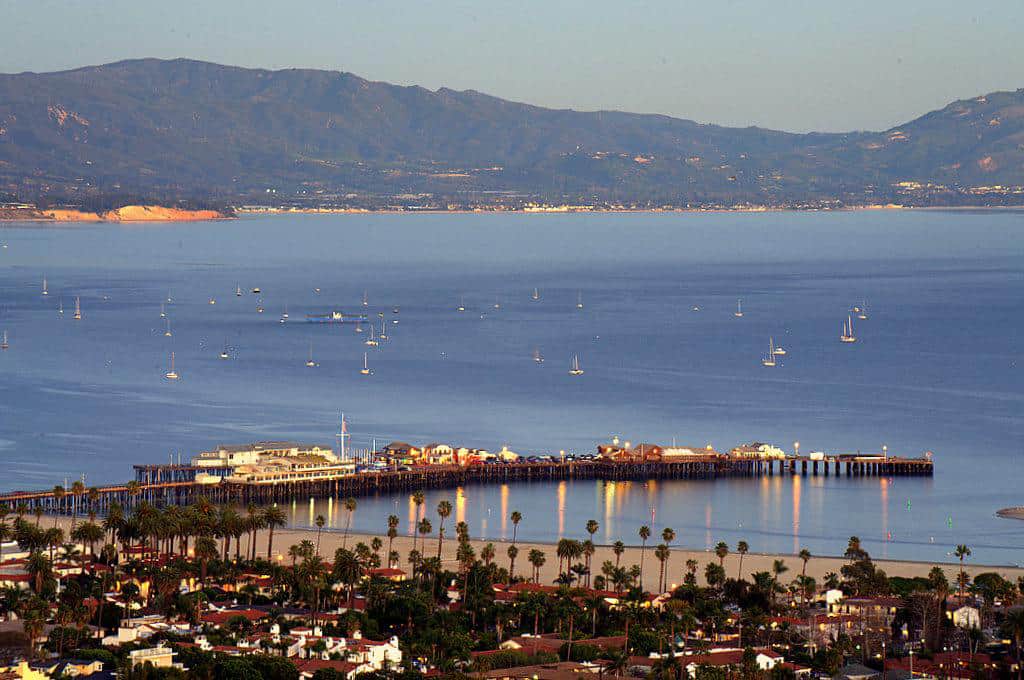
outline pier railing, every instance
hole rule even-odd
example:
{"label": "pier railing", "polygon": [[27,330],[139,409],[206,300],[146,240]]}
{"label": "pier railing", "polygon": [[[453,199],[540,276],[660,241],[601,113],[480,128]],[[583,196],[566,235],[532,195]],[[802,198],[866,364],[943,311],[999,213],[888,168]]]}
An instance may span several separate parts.
{"label": "pier railing", "polygon": [[618,480],[743,478],[782,475],[867,477],[932,476],[935,466],[930,458],[878,458],[854,456],[841,456],[819,459],[792,457],[773,459],[697,456],[675,461],[614,461],[602,459],[499,464],[414,466],[406,470],[360,472],[356,474],[312,481],[283,481],[260,483],[233,483],[223,480],[216,483],[200,483],[180,477],[183,466],[167,466],[174,474],[161,477],[164,481],[107,485],[76,495],[68,491],[61,495],[52,490],[0,493],[0,502],[10,510],[31,512],[38,508],[50,513],[86,513],[92,510],[102,514],[114,501],[128,508],[143,500],[158,505],[189,503],[202,496],[214,502],[267,503],[310,497],[356,496],[434,488],[454,487],[475,483],[499,483],[580,479]]}

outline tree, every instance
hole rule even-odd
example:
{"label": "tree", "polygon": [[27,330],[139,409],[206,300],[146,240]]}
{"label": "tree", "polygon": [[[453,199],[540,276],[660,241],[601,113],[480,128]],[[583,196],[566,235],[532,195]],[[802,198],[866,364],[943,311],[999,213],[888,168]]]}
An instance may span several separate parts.
{"label": "tree", "polygon": [[1017,607],[1009,611],[1005,616],[1002,631],[1011,641],[1012,639],[1016,657],[1017,675],[1018,680],[1024,677],[1024,664],[1022,664],[1022,655],[1024,655],[1024,625],[1024,607]]}
{"label": "tree", "polygon": [[343,547],[347,547],[347,538],[349,534],[354,513],[357,507],[357,500],[353,497],[348,497],[343,501],[343,506],[347,513],[346,522],[346,526],[343,539]]}
{"label": "tree", "polygon": [[[425,496],[423,491],[417,491],[412,494],[411,498],[415,507],[415,518],[420,518],[421,514],[421,509],[425,502]],[[417,549],[417,534],[414,533],[413,551]]]}
{"label": "tree", "polygon": [[954,553],[959,560],[960,565],[959,588],[959,596],[963,598],[965,586],[967,581],[964,568],[964,560],[972,554],[971,548],[964,544],[960,544],[956,546]]}
{"label": "tree", "polygon": [[670,554],[670,549],[666,543],[661,543],[655,549],[655,557],[660,561],[658,587],[658,592],[661,593],[665,591],[664,581],[665,581],[666,562]]}
{"label": "tree", "polygon": [[612,550],[615,557],[615,566],[619,567],[621,557],[625,550],[625,545],[622,540],[618,540],[613,543]]}
{"label": "tree", "polygon": [[725,557],[729,554],[729,549],[727,544],[723,541],[717,544],[714,551],[719,560],[719,565],[724,568],[724,561]]}
{"label": "tree", "polygon": [[400,522],[399,518],[395,515],[389,515],[387,522],[388,551],[389,559],[388,567],[392,566],[391,561],[391,556],[394,552],[393,547],[393,542],[397,535],[397,528]]}
{"label": "tree", "polygon": [[315,524],[317,528],[317,535],[315,552],[318,556],[320,551],[320,546],[321,536],[322,530],[326,523],[325,517],[321,514],[318,514],[315,520]]}
{"label": "tree", "polygon": [[437,513],[440,519],[439,524],[438,543],[437,556],[439,560],[442,555],[442,551],[444,532],[444,525],[445,521],[451,514],[452,510],[452,506],[450,502],[446,500],[443,500],[438,503],[437,509]]}
{"label": "tree", "polygon": [[805,548],[800,550],[799,555],[798,555],[802,562],[802,566],[801,575],[806,576],[807,565],[812,556],[811,552]]}
{"label": "tree", "polygon": [[279,528],[285,526],[287,522],[284,511],[275,504],[265,508],[263,515],[263,523],[268,529],[267,556],[268,561],[272,560],[273,537],[275,528]]}
{"label": "tree", "polygon": [[638,533],[642,541],[640,567],[639,587],[643,590],[643,573],[646,544],[651,535],[651,531],[649,527],[644,525],[639,528]]}
{"label": "tree", "polygon": [[517,535],[517,530],[518,524],[522,521],[523,515],[518,511],[513,511],[510,516],[513,526],[513,532],[512,543],[516,545]]}
{"label": "tree", "polygon": [[737,552],[740,556],[738,570],[737,575],[737,579],[742,579],[742,568],[744,556],[748,553],[749,549],[748,543],[744,540],[740,540],[737,545]]}
{"label": "tree", "polygon": [[508,583],[510,584],[513,582],[515,573],[514,568],[516,559],[520,549],[514,544],[508,547],[507,552],[509,559],[509,566]]}
{"label": "tree", "polygon": [[533,568],[533,577],[534,583],[539,583],[539,574],[540,568],[546,563],[546,557],[544,552],[538,549],[531,549],[528,555],[528,560],[531,564]]}

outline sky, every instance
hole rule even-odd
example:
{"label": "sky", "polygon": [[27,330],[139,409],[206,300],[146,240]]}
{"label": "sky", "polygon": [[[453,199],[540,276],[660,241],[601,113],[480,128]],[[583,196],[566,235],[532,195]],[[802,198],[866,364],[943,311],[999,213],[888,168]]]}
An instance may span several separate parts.
{"label": "sky", "polygon": [[954,1],[950,0],[677,0],[673,1],[617,0],[364,0],[293,0],[289,2],[258,0],[102,0],[0,0],[0,72],[49,71],[140,57],[185,57],[235,65],[275,69],[297,67],[348,71],[369,79],[430,88],[473,89],[509,99],[557,108],[628,110],[735,126],[753,125],[800,132],[887,129],[958,99],[1024,87],[1024,3],[1019,0]]}

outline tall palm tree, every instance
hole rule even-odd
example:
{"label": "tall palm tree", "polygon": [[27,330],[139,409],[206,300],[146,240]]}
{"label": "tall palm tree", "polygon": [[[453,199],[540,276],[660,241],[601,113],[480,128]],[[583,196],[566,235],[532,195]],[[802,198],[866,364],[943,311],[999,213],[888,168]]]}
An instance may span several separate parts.
{"label": "tall palm tree", "polygon": [[55,485],[52,491],[55,505],[54,527],[57,523],[57,514],[59,514],[61,505],[66,493],[64,487],[60,485]]}
{"label": "tall palm tree", "polygon": [[740,556],[739,562],[737,579],[739,580],[742,579],[742,567],[744,556],[749,552],[749,546],[747,542],[743,540],[740,540],[737,545],[737,552]]}
{"label": "tall palm tree", "polygon": [[[415,519],[418,521],[421,516],[421,509],[425,502],[425,496],[423,491],[417,491],[412,494],[411,498],[415,506]],[[414,540],[413,545],[413,550],[417,550],[417,535],[415,532],[413,536]]]}
{"label": "tall palm tree", "polygon": [[283,510],[275,504],[265,508],[263,512],[263,523],[268,529],[267,556],[267,561],[272,561],[273,538],[275,528],[279,528],[285,526],[287,522],[286,516]]}
{"label": "tall palm tree", "polygon": [[438,503],[437,509],[437,513],[440,519],[439,524],[438,543],[437,556],[441,560],[444,534],[444,521],[451,515],[452,509],[452,504],[447,500],[443,500]]}
{"label": "tall palm tree", "polygon": [[[421,543],[425,548],[426,537],[432,532],[432,526],[430,520],[424,516],[419,522],[417,526],[417,532],[421,537]],[[421,560],[422,562],[422,555]]]}
{"label": "tall palm tree", "polygon": [[716,544],[715,549],[715,553],[719,560],[719,566],[724,568],[724,560],[729,553],[729,549],[727,544],[723,541]]}
{"label": "tall palm tree", "polygon": [[84,484],[81,480],[77,480],[72,483],[71,489],[72,497],[72,528],[73,530],[77,522],[77,517],[79,506],[79,502],[84,494],[86,489]]}
{"label": "tall palm tree", "polygon": [[348,497],[343,502],[343,506],[347,513],[346,526],[343,539],[343,547],[347,547],[347,539],[350,529],[354,513],[357,508],[357,500],[353,497]]}
{"label": "tall palm tree", "polygon": [[966,580],[964,565],[964,560],[972,554],[971,548],[964,544],[960,544],[956,546],[954,553],[958,558],[960,563],[959,588],[959,593],[960,597],[963,597]]}
{"label": "tall palm tree", "polygon": [[515,561],[519,552],[519,548],[513,544],[508,547],[507,552],[510,561],[509,566],[508,583],[511,584],[514,579],[514,569]]}
{"label": "tall palm tree", "polygon": [[639,587],[643,590],[643,577],[644,561],[647,541],[651,535],[651,531],[649,527],[644,525],[639,528],[639,535],[642,540],[641,555],[640,566]]}
{"label": "tall palm tree", "polygon": [[665,528],[662,533],[662,537],[663,541],[666,545],[670,545],[675,538],[676,534],[674,530],[670,528]]}
{"label": "tall palm tree", "polygon": [[805,548],[801,549],[798,555],[802,561],[802,565],[801,576],[806,576],[807,565],[812,556],[811,552]]}
{"label": "tall palm tree", "polygon": [[612,549],[615,556],[615,566],[617,569],[620,565],[621,557],[625,550],[625,545],[622,540],[618,540],[613,543]]}
{"label": "tall palm tree", "polygon": [[320,550],[320,543],[322,530],[326,523],[326,520],[323,514],[318,514],[315,520],[315,524],[317,528],[317,534],[315,554],[319,558]]}
{"label": "tall palm tree", "polygon": [[516,544],[517,538],[517,532],[518,524],[522,521],[523,515],[518,511],[513,511],[510,516],[513,526],[513,534],[512,541],[513,545]]}
{"label": "tall palm tree", "polygon": [[660,561],[659,578],[659,593],[663,593],[665,589],[664,583],[665,579],[666,562],[670,554],[670,547],[665,543],[661,543],[655,549],[655,557]]}
{"label": "tall palm tree", "polygon": [[1005,635],[1012,640],[1016,656],[1017,676],[1018,680],[1024,679],[1024,664],[1022,664],[1022,655],[1024,655],[1024,625],[1024,607],[1018,607],[1007,612],[1004,620],[1003,629]]}
{"label": "tall palm tree", "polygon": [[546,561],[546,557],[544,552],[538,549],[531,549],[528,555],[528,560],[531,564],[533,568],[533,579],[535,584],[539,582],[539,571]]}

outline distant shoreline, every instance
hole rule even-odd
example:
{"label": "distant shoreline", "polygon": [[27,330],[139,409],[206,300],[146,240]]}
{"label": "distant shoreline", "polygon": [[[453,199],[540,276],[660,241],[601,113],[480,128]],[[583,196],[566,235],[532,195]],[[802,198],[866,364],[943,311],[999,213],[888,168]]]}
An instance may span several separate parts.
{"label": "distant shoreline", "polygon": [[402,214],[406,215],[427,214],[433,215],[444,214],[458,215],[465,214],[487,215],[495,214],[545,215],[590,214],[728,214],[845,212],[880,211],[930,211],[934,212],[953,211],[1017,212],[1024,211],[1024,206],[928,206],[924,207],[897,205],[871,205],[867,206],[848,206],[840,208],[806,208],[772,207],[724,208],[658,208],[628,209],[624,208],[608,209],[597,208],[547,209],[526,210],[520,209],[460,209],[456,210],[438,209],[370,209],[348,208],[236,208],[236,215],[243,216],[304,214],[321,215],[381,215]]}
{"label": "distant shoreline", "polygon": [[133,223],[156,222],[186,222],[231,219],[233,215],[217,210],[201,210],[185,209],[156,205],[129,205],[118,208],[99,212],[65,208],[45,209],[26,207],[0,209],[0,221],[36,222],[43,223]]}

